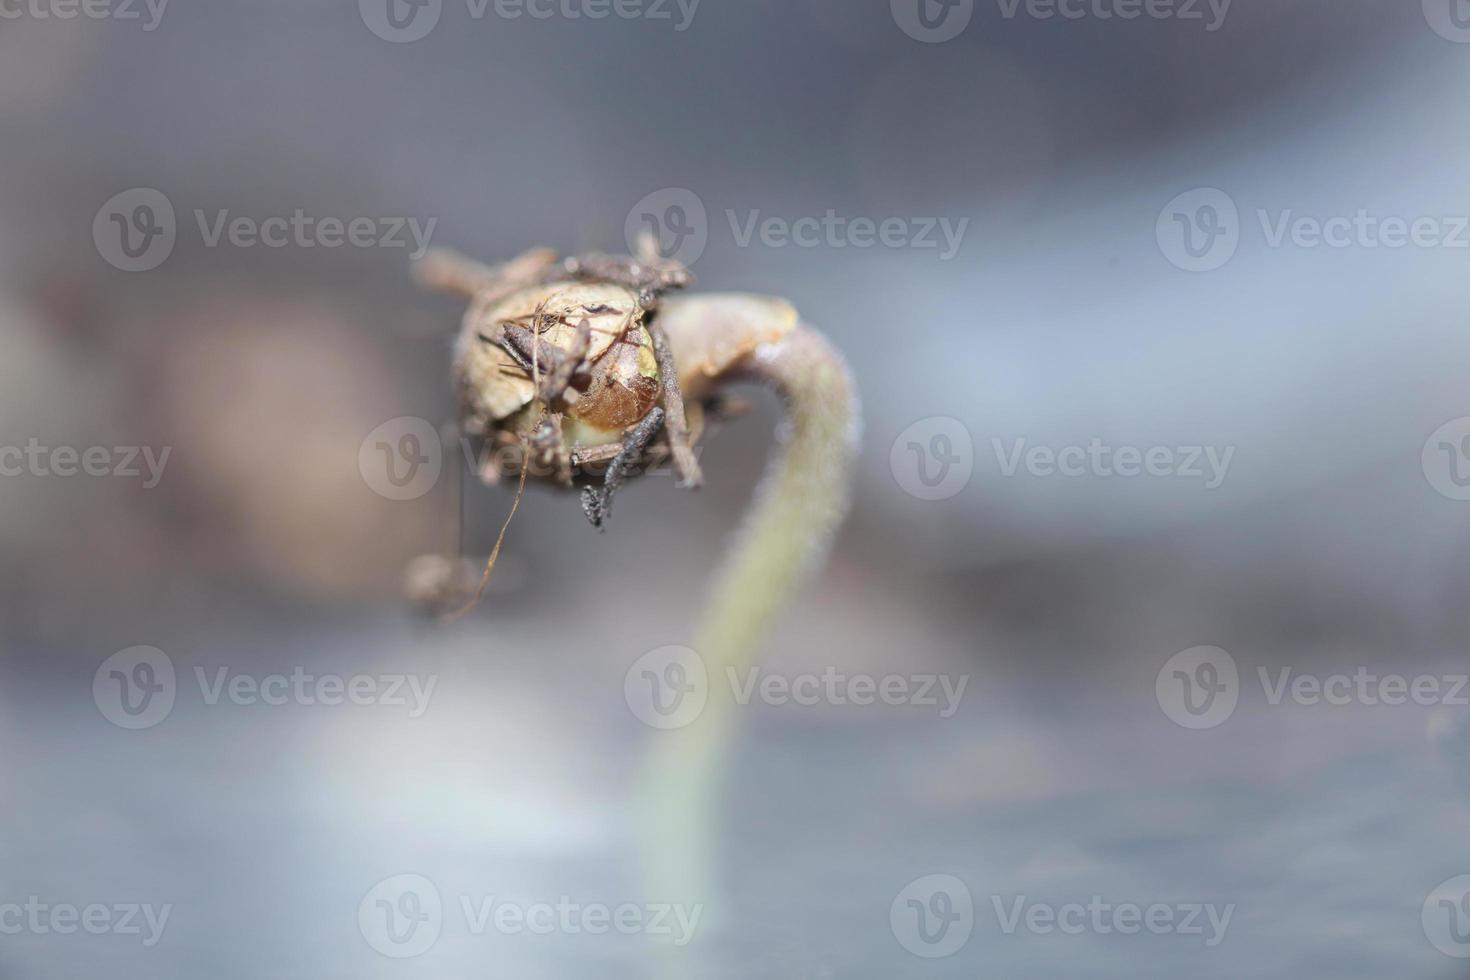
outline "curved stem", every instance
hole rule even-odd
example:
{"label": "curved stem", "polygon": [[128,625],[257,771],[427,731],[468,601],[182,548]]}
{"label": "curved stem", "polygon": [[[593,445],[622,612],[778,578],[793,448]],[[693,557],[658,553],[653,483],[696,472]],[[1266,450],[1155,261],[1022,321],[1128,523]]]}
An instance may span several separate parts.
{"label": "curved stem", "polygon": [[721,570],[695,633],[693,646],[707,669],[708,702],[698,719],[682,729],[657,733],[642,794],[645,867],[652,901],[707,905],[705,919],[709,925],[718,803],[735,705],[729,671],[742,671],[753,659],[770,626],[794,598],[795,590],[822,564],[833,532],[847,513],[860,422],[854,385],[841,355],[817,331],[800,324],[782,340],[759,347],[736,367],[729,378],[762,380],[774,386],[787,408],[776,451]]}

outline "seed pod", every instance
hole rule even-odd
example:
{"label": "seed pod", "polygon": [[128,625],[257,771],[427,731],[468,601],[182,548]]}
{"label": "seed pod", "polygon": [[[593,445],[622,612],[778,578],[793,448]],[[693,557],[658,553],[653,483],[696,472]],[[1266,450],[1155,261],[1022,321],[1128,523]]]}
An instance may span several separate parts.
{"label": "seed pod", "polygon": [[559,282],[520,290],[493,304],[469,312],[459,342],[455,365],[466,430],[479,434],[507,433],[512,435],[529,433],[536,424],[536,377],[544,382],[561,372],[566,382],[542,407],[565,413],[562,436],[570,452],[621,442],[624,430],[640,421],[659,400],[661,378],[649,333],[643,323],[646,313],[632,289],[609,283]]}

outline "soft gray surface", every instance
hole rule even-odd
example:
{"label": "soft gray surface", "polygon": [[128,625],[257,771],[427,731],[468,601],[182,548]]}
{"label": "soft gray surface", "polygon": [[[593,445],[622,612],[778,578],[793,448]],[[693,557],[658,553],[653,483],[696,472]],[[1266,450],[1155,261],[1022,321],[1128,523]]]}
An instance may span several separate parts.
{"label": "soft gray surface", "polygon": [[[535,243],[616,249],[633,203],[662,187],[693,188],[709,208],[712,241],[694,269],[705,287],[786,294],[846,352],[865,396],[867,426],[853,514],[821,583],[802,598],[765,651],[771,670],[968,675],[966,698],[953,718],[913,707],[766,707],[743,712],[723,805],[721,888],[704,897],[713,918],[671,973],[688,978],[1457,977],[1468,971],[1425,936],[1420,911],[1438,883],[1470,871],[1470,728],[1465,707],[1268,705],[1255,671],[1465,673],[1466,504],[1434,492],[1420,463],[1425,440],[1446,420],[1468,415],[1465,250],[1270,249],[1253,212],[1452,216],[1470,211],[1465,152],[1470,49],[1431,32],[1418,3],[1240,2],[1217,33],[1178,23],[1008,20],[986,3],[961,39],[924,46],[902,35],[882,0],[705,0],[690,31],[615,20],[464,23],[461,11],[422,43],[389,46],[369,34],[351,3],[264,2],[171,7],[157,33],[109,22],[0,21],[0,446],[168,444],[175,454],[158,489],[118,480],[0,477],[0,908],[10,901],[172,903],[172,919],[156,948],[122,936],[0,935],[2,980],[651,976],[659,961],[637,937],[468,935],[454,898],[642,902],[632,795],[650,733],[624,703],[624,670],[646,650],[686,640],[711,567],[744,505],[777,417],[770,402],[708,444],[709,487],[696,498],[651,481],[625,492],[608,536],[591,533],[569,500],[534,494],[516,519],[492,596],[478,615],[444,630],[408,618],[397,595],[404,561],[453,541],[450,495],[395,505],[369,492],[356,467],[363,436],[393,416],[448,417],[446,366],[457,306],[414,291],[400,251],[205,249],[193,235],[159,271],[127,276],[101,262],[90,237],[97,205],[129,186],[161,188],[181,210],[438,217],[436,241],[496,260]],[[1187,481],[1004,477],[991,441],[1060,444],[1234,446],[1230,478],[1210,492]],[[369,707],[204,705],[191,672],[410,672],[439,679],[424,717]],[[1086,901],[1095,893],[1112,902],[1234,904],[1225,941],[1208,949],[1197,936],[1002,934],[991,900]],[[969,218],[963,251],[949,263],[926,251],[738,247],[724,212],[796,216]],[[379,957],[358,929],[358,904],[377,881],[403,872],[429,876],[451,904],[442,938],[417,960]],[[1206,275],[1174,269],[1154,239],[1158,212],[1175,194],[1208,184],[1230,192],[1248,233],[1230,264]],[[93,673],[115,652],[143,643],[168,651],[186,684],[172,715],[154,729],[121,731],[92,702]],[[1200,732],[1175,726],[1155,701],[1155,676],[1174,653],[1210,643],[1234,655],[1246,690],[1228,723]],[[960,878],[976,902],[975,934],[949,959],[911,956],[890,927],[890,906],[906,884],[931,873]],[[958,418],[974,444],[974,478],[954,499],[927,503],[903,492],[889,455],[900,432],[932,415]],[[507,506],[503,491],[468,494],[469,549],[484,551]]]}

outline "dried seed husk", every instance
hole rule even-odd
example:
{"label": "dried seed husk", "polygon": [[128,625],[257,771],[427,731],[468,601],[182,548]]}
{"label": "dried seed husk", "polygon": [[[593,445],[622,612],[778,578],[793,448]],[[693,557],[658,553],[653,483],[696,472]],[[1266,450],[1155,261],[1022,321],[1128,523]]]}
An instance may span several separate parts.
{"label": "dried seed husk", "polygon": [[636,295],[624,286],[602,283],[561,282],[518,290],[496,303],[474,308],[467,314],[457,347],[454,369],[461,393],[467,429],[482,433],[525,408],[536,395],[532,376],[502,345],[504,323],[511,322],[539,331],[542,342],[562,352],[571,346],[581,319],[590,321],[591,337],[586,360],[594,366],[594,385],[597,377],[596,366],[628,330],[641,324],[642,312]]}

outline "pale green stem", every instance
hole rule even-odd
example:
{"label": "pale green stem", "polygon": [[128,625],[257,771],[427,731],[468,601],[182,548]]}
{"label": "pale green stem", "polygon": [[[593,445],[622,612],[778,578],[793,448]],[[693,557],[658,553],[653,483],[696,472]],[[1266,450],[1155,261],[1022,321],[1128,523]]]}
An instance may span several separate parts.
{"label": "pale green stem", "polygon": [[772,384],[787,408],[774,456],[718,576],[691,643],[707,669],[708,703],[698,719],[683,728],[654,733],[641,795],[640,825],[644,834],[643,855],[650,901],[705,905],[703,929],[720,920],[713,865],[720,833],[719,811],[735,709],[730,671],[741,673],[755,660],[769,628],[824,560],[833,532],[847,513],[860,422],[855,389],[843,359],[820,333],[802,324],[783,340],[760,347],[733,370],[729,380],[754,379]]}

